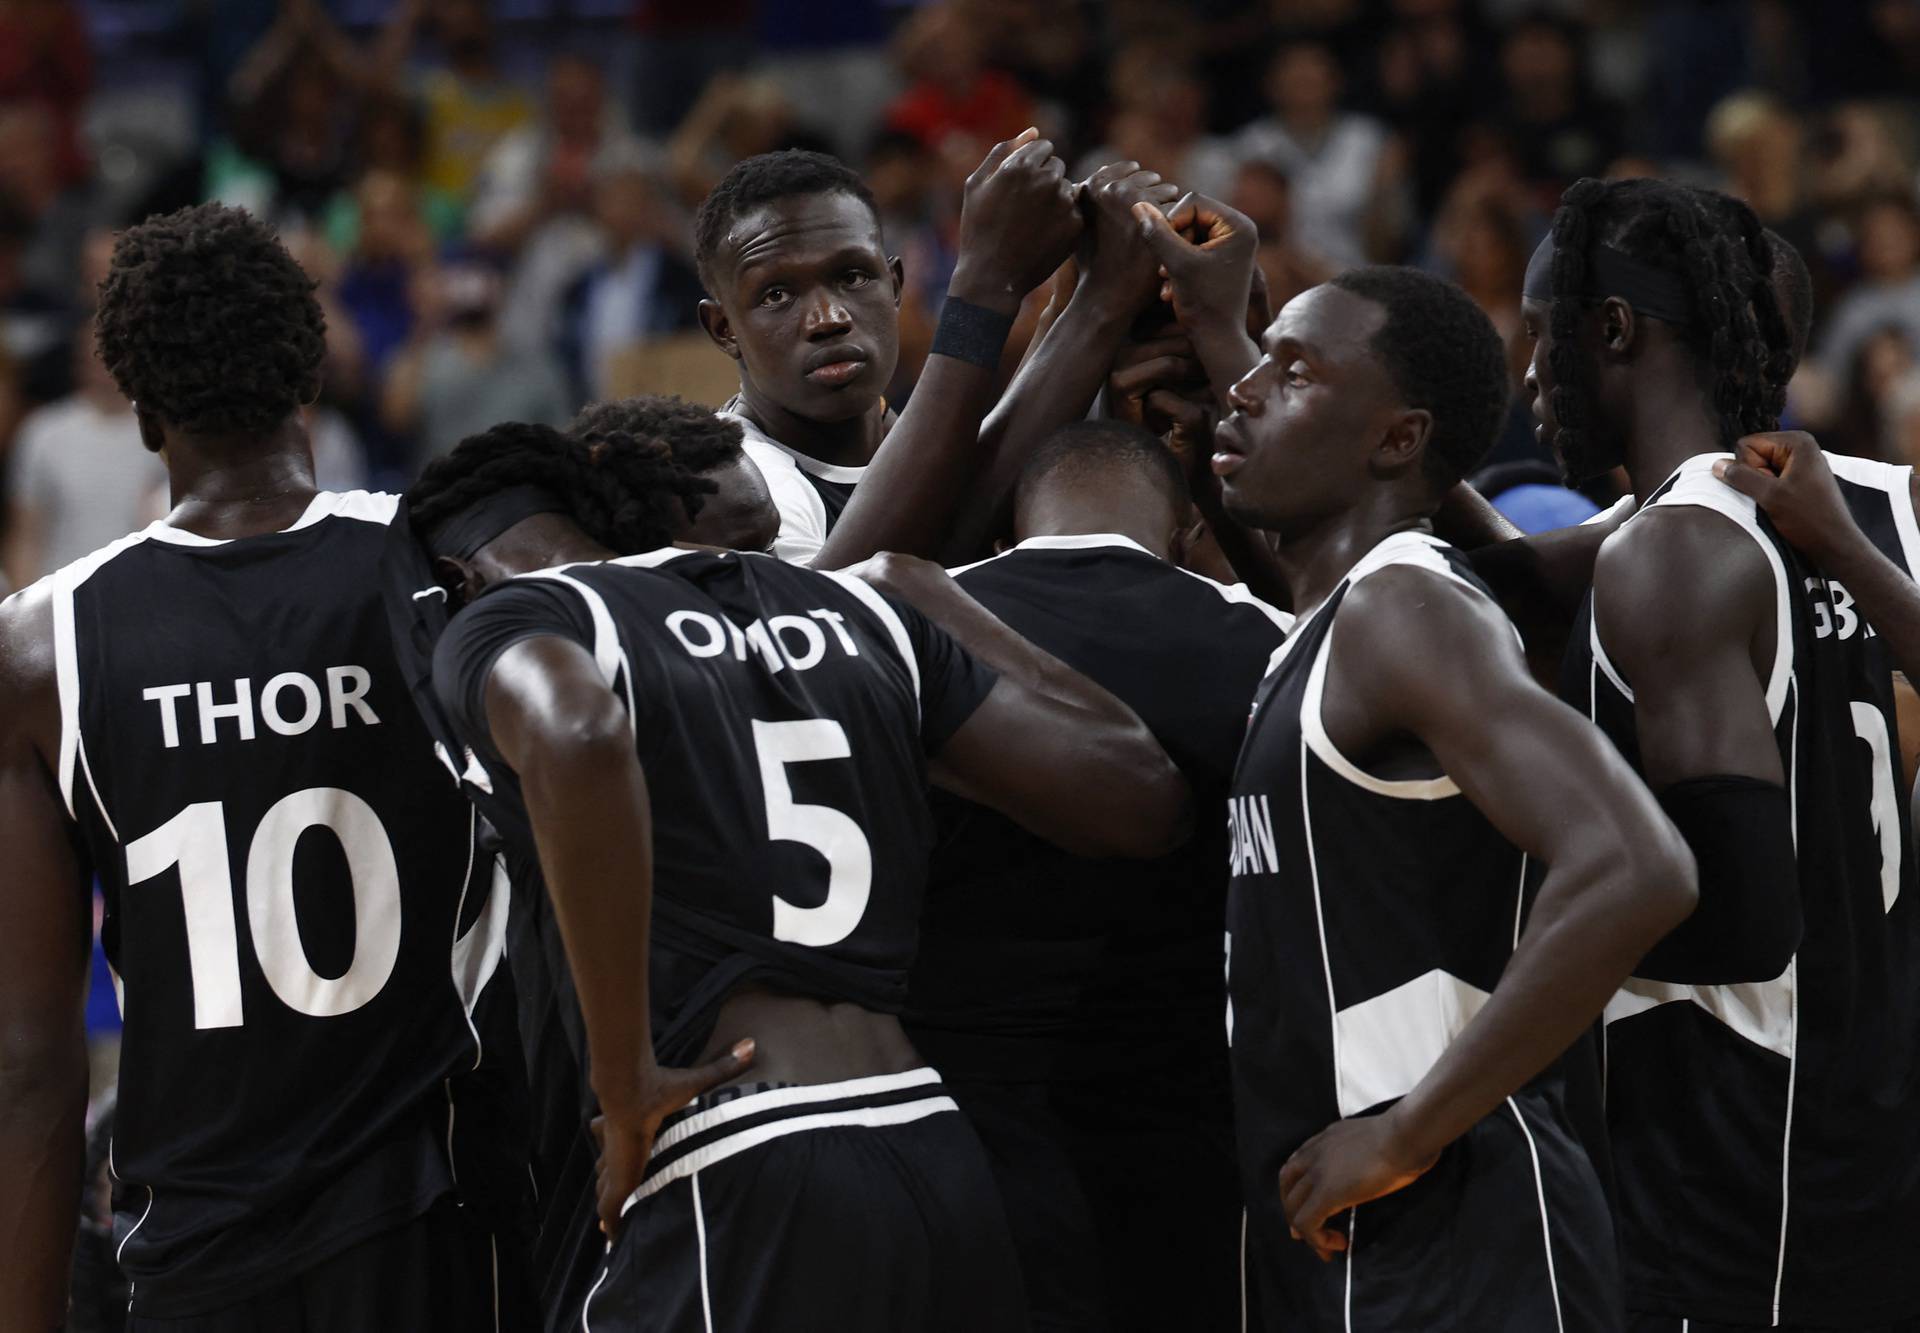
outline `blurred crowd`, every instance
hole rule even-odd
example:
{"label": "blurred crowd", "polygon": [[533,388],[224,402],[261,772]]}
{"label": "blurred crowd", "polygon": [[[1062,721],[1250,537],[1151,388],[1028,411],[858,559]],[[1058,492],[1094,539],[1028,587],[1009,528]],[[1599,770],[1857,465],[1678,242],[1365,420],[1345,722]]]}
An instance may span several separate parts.
{"label": "blurred crowd", "polygon": [[[100,0],[0,0],[0,460],[5,466],[4,573],[16,587],[144,522],[164,508],[160,465],[140,449],[134,417],[91,355],[89,313],[117,228],[148,213],[214,197],[275,220],[319,285],[331,336],[326,387],[309,412],[323,486],[398,486],[465,435],[501,420],[562,422],[589,399],[662,389],[715,405],[732,393],[733,367],[699,332],[689,221],[704,192],[741,157],[789,145],[831,150],[865,172],[905,270],[901,367],[890,397],[904,400],[925,354],[953,258],[961,182],[993,142],[1036,124],[1080,170],[1128,157],[1252,216],[1275,305],[1338,269],[1369,261],[1413,262],[1458,280],[1518,346],[1520,275],[1561,190],[1580,175],[1669,175],[1733,191],[1804,252],[1815,275],[1818,323],[1788,414],[1835,449],[1920,462],[1920,0],[1108,0],[613,0],[597,9],[561,0]],[[1553,478],[1518,414],[1494,458],[1511,473]]]}

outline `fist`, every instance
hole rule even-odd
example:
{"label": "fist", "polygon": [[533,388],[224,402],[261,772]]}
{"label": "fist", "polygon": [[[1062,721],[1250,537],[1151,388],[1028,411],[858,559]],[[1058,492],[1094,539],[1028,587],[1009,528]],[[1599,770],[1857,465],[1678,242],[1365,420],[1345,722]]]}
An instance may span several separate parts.
{"label": "fist", "polygon": [[1157,259],[1164,281],[1162,296],[1170,301],[1181,324],[1191,329],[1202,323],[1228,321],[1237,328],[1248,316],[1258,242],[1257,229],[1248,217],[1214,200],[1190,192],[1168,212],[1146,202],[1134,204],[1132,211],[1141,237]]}
{"label": "fist", "polygon": [[1165,209],[1179,197],[1179,188],[1131,160],[1101,166],[1081,187],[1081,211],[1088,221],[1079,246],[1079,264],[1086,281],[1114,294],[1130,310],[1142,309],[1155,299],[1159,289],[1159,261],[1146,243],[1132,212],[1141,202]]}
{"label": "fist", "polygon": [[1050,142],[1031,129],[1016,138],[996,145],[966,181],[959,230],[958,256],[950,293],[963,300],[1011,315],[1026,295],[1050,276],[1072,253],[1084,225],[1077,203],[1079,187],[1066,178],[1065,168]]}

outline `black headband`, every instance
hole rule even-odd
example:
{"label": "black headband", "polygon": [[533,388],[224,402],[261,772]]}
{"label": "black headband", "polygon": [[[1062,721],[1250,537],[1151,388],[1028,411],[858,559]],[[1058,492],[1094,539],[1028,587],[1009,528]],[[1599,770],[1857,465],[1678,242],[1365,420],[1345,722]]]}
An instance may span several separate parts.
{"label": "black headband", "polygon": [[[1624,300],[1639,314],[1683,325],[1693,319],[1694,303],[1690,289],[1684,281],[1602,243],[1591,248],[1588,254],[1588,269],[1582,297],[1597,301],[1613,296]],[[1528,264],[1523,287],[1524,298],[1551,304],[1554,298],[1550,277],[1555,251],[1550,233],[1535,251]]]}
{"label": "black headband", "polygon": [[566,512],[566,507],[549,489],[533,484],[519,484],[490,494],[439,524],[427,536],[427,545],[431,555],[469,559],[482,547],[523,519],[539,514]]}

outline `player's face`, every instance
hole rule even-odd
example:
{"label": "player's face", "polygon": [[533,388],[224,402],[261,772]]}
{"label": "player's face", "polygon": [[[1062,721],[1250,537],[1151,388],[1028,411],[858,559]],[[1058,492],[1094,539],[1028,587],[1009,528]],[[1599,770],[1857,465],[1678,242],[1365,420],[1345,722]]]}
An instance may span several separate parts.
{"label": "player's face", "polygon": [[732,550],[764,552],[771,548],[780,528],[780,516],[759,469],[744,454],[701,475],[718,486],[718,492],[705,497],[697,518],[679,533],[680,540]]}
{"label": "player's face", "polygon": [[1263,359],[1228,392],[1233,411],[1216,430],[1212,468],[1221,479],[1225,506],[1240,521],[1278,532],[1349,506],[1368,483],[1367,459],[1396,411],[1398,394],[1367,344],[1386,316],[1373,301],[1327,284],[1298,295],[1285,306],[1262,338]]}
{"label": "player's face", "polygon": [[833,422],[859,417],[874,406],[894,373],[898,352],[899,267],[885,255],[877,219],[861,201],[841,192],[783,198],[741,216],[722,243],[714,265],[723,288],[717,309],[702,310],[711,336],[742,365],[743,382],[782,408],[808,421]]}
{"label": "player's face", "polygon": [[1573,450],[1566,449],[1553,408],[1552,394],[1555,383],[1551,361],[1552,346],[1551,303],[1530,299],[1522,301],[1523,330],[1531,343],[1531,357],[1524,379],[1525,390],[1536,422],[1535,441],[1552,451],[1568,481],[1585,481],[1619,465],[1624,460],[1603,444],[1608,435],[1596,420],[1593,426],[1579,434],[1580,444]]}

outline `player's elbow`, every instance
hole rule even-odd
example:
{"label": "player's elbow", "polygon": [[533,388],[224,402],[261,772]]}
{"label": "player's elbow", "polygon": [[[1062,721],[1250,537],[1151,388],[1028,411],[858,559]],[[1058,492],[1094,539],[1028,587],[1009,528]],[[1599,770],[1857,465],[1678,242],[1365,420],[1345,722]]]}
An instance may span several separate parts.
{"label": "player's elbow", "polygon": [[1699,903],[1698,869],[1692,852],[1672,825],[1662,818],[1635,840],[1625,859],[1636,902],[1648,930],[1650,943],[1668,935],[1692,916]]}

